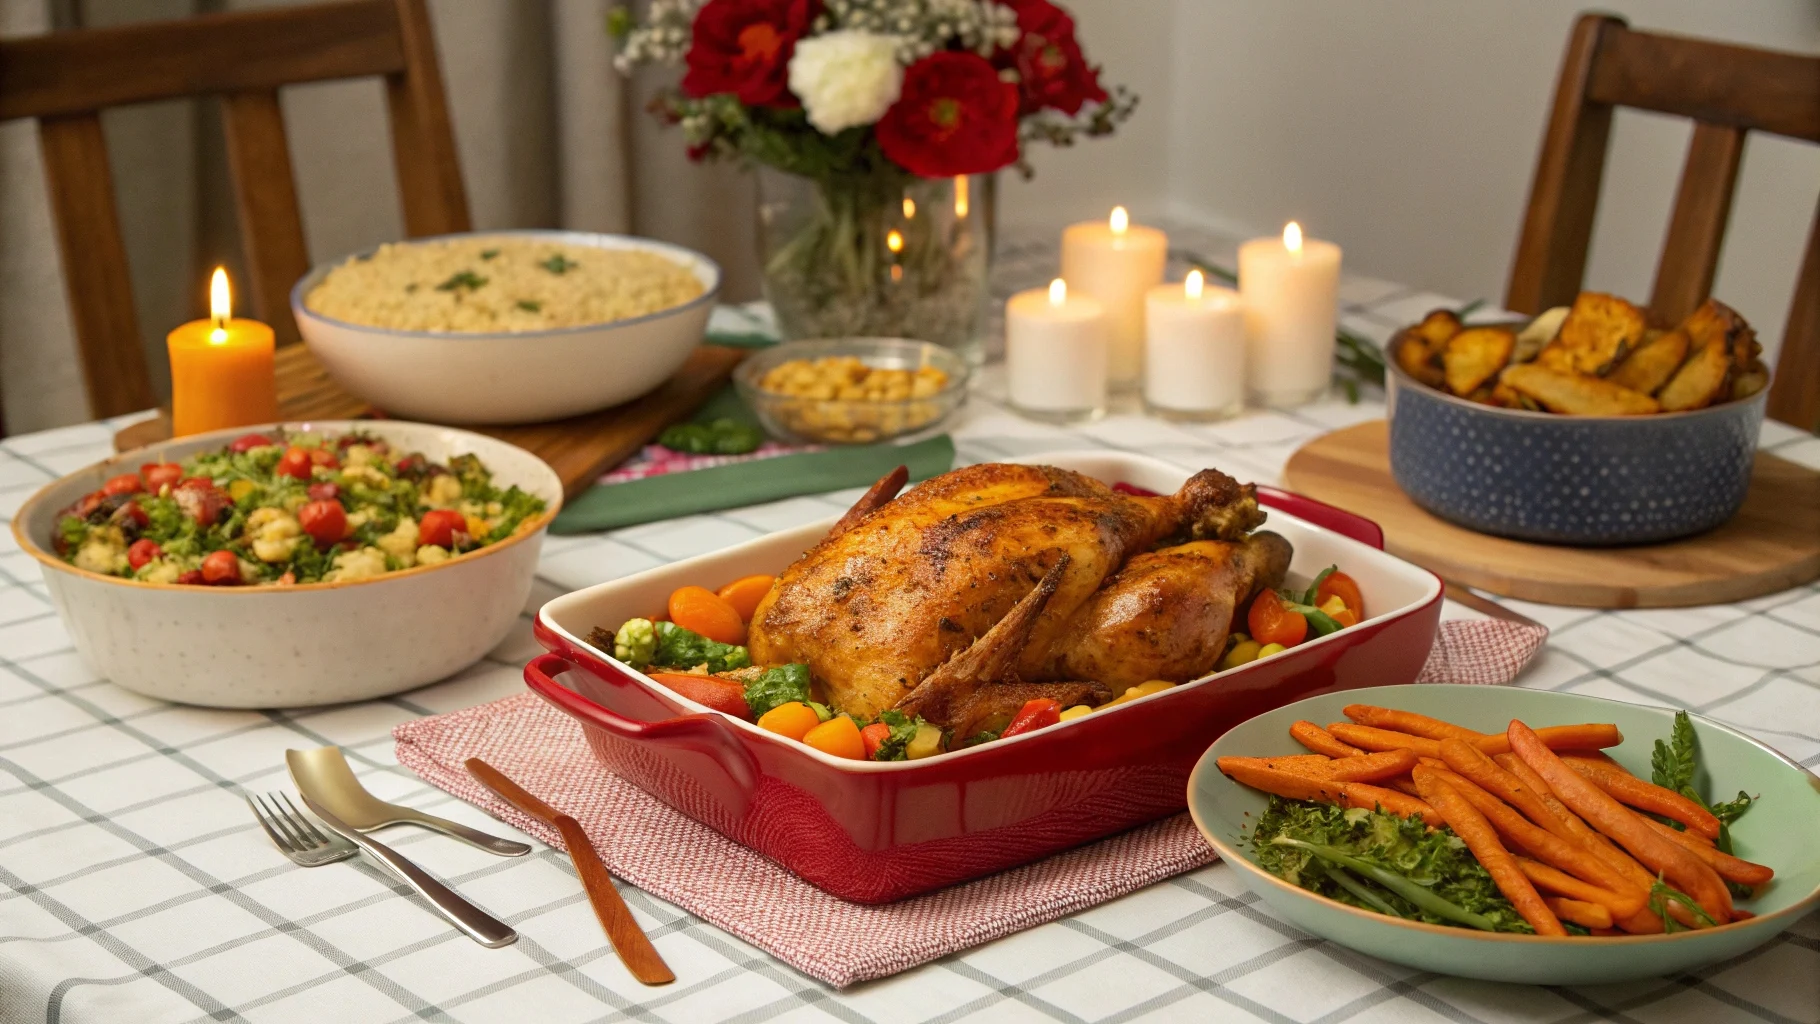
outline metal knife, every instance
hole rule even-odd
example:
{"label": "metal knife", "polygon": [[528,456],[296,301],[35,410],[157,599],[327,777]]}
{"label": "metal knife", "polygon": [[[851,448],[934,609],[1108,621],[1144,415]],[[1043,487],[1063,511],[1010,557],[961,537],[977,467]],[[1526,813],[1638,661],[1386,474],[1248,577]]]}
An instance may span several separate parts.
{"label": "metal knife", "polygon": [[584,829],[575,819],[557,811],[479,758],[469,758],[465,763],[467,770],[480,782],[515,808],[551,826],[560,832],[598,919],[617,954],[631,973],[645,985],[658,985],[674,982],[675,976],[633,917]]}

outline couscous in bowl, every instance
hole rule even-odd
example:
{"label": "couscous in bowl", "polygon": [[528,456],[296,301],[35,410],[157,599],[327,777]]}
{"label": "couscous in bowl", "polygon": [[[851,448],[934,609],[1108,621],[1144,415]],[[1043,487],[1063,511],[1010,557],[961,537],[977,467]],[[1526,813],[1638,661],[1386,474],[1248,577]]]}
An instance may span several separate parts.
{"label": "couscous in bowl", "polygon": [[[396,243],[319,266],[294,286],[290,303],[304,341],[341,386],[392,415],[445,423],[502,424],[540,422],[588,413],[636,398],[658,387],[678,370],[701,341],[722,280],[719,266],[698,252],[648,239],[571,231],[523,230],[443,236]],[[420,274],[377,267],[376,285],[399,292],[388,301],[371,301],[341,292],[340,301],[323,301],[338,277],[364,262],[396,259],[416,248],[426,249]],[[588,268],[588,251],[634,258],[615,261],[621,269],[653,278],[652,267],[667,264],[694,283],[679,289],[660,281],[620,296]],[[510,257],[519,249],[537,249],[536,270],[514,273]],[[428,250],[472,249],[471,259],[457,268]],[[497,263],[481,257],[494,249],[502,253]],[[573,322],[590,316],[611,317],[597,322]]]}

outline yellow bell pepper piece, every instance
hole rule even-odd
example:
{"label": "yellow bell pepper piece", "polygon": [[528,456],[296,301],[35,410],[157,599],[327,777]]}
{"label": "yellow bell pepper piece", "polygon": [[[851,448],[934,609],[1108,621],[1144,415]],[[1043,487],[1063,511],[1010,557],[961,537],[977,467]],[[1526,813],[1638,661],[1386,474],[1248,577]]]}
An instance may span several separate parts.
{"label": "yellow bell pepper piece", "polygon": [[1088,705],[1075,705],[1062,711],[1059,716],[1060,721],[1066,722],[1083,717],[1092,712],[1094,708]]}
{"label": "yellow bell pepper piece", "polygon": [[229,496],[237,503],[243,500],[253,492],[258,486],[252,481],[247,479],[237,479],[230,482],[227,488]]}
{"label": "yellow bell pepper piece", "polygon": [[1263,646],[1257,653],[1257,658],[1262,659],[1282,652],[1287,649],[1283,644],[1272,643]]}
{"label": "yellow bell pepper piece", "polygon": [[1229,670],[1249,663],[1257,658],[1262,646],[1256,640],[1245,639],[1230,649],[1220,663],[1220,670]]}

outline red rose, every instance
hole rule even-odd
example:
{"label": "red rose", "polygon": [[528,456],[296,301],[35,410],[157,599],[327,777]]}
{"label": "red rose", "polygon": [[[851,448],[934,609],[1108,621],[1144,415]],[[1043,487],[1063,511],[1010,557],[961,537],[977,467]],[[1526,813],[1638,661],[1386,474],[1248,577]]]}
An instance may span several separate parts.
{"label": "red rose", "polygon": [[818,0],[710,0],[696,15],[682,88],[687,95],[697,98],[731,92],[746,106],[797,107],[798,101],[787,88],[787,69],[797,40],[807,32],[818,9]]}
{"label": "red rose", "polygon": [[1020,77],[1020,112],[1026,114],[1047,107],[1072,115],[1077,114],[1085,101],[1105,102],[1109,95],[1099,82],[1097,68],[1087,64],[1075,35],[1075,23],[1065,11],[1046,0],[1001,0],[1016,11],[1021,38],[1006,56]]}
{"label": "red rose", "polygon": [[875,126],[881,148],[889,159],[918,176],[936,178],[992,171],[1013,163],[1018,157],[1018,95],[1016,87],[1001,80],[987,59],[968,52],[942,51],[926,56],[907,69],[899,99]]}

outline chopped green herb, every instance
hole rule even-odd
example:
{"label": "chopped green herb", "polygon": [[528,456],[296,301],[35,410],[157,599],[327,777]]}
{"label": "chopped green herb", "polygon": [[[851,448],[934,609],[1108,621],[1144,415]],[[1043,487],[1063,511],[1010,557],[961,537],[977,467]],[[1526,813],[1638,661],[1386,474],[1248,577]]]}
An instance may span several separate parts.
{"label": "chopped green herb", "polygon": [[653,623],[657,644],[650,663],[659,667],[687,669],[704,666],[709,673],[718,673],[746,667],[751,664],[747,649],[742,646],[720,643],[667,621]]}
{"label": "chopped green herb", "polygon": [[[745,699],[755,719],[783,704],[793,702],[809,703],[813,709],[818,707],[810,702],[810,679],[807,664],[792,663],[768,669],[748,682],[745,687]],[[817,710],[818,718],[827,719]]]}
{"label": "chopped green herb", "polygon": [[491,260],[498,256],[501,250],[497,248],[490,248],[482,251],[479,255],[480,259],[485,260]]}
{"label": "chopped green herb", "polygon": [[577,262],[569,260],[558,252],[538,265],[552,274],[560,275],[581,265]]}
{"label": "chopped green herb", "polygon": [[1692,898],[1668,885],[1659,877],[1651,887],[1648,903],[1648,909],[1662,920],[1664,933],[1672,933],[1685,927],[1668,912],[1670,904],[1679,904],[1696,919],[1708,927],[1714,927],[1717,922],[1700,907]]}
{"label": "chopped green herb", "polygon": [[455,274],[440,284],[436,286],[436,290],[452,292],[463,289],[471,291],[476,290],[483,286],[488,282],[487,278],[479,276],[468,270],[463,270]]}
{"label": "chopped green herb", "polygon": [[542,303],[534,300],[518,300],[516,304],[519,309],[533,313],[541,312],[542,307]]}
{"label": "chopped green herb", "polygon": [[880,713],[878,721],[890,727],[890,734],[880,745],[874,755],[874,760],[884,761],[907,760],[907,746],[925,723],[921,716],[913,718],[895,710],[887,709]]}
{"label": "chopped green herb", "polygon": [[722,418],[706,423],[687,423],[675,424],[665,429],[658,438],[658,444],[671,450],[694,454],[745,454],[755,450],[764,442],[763,433],[756,427],[731,419]]}

